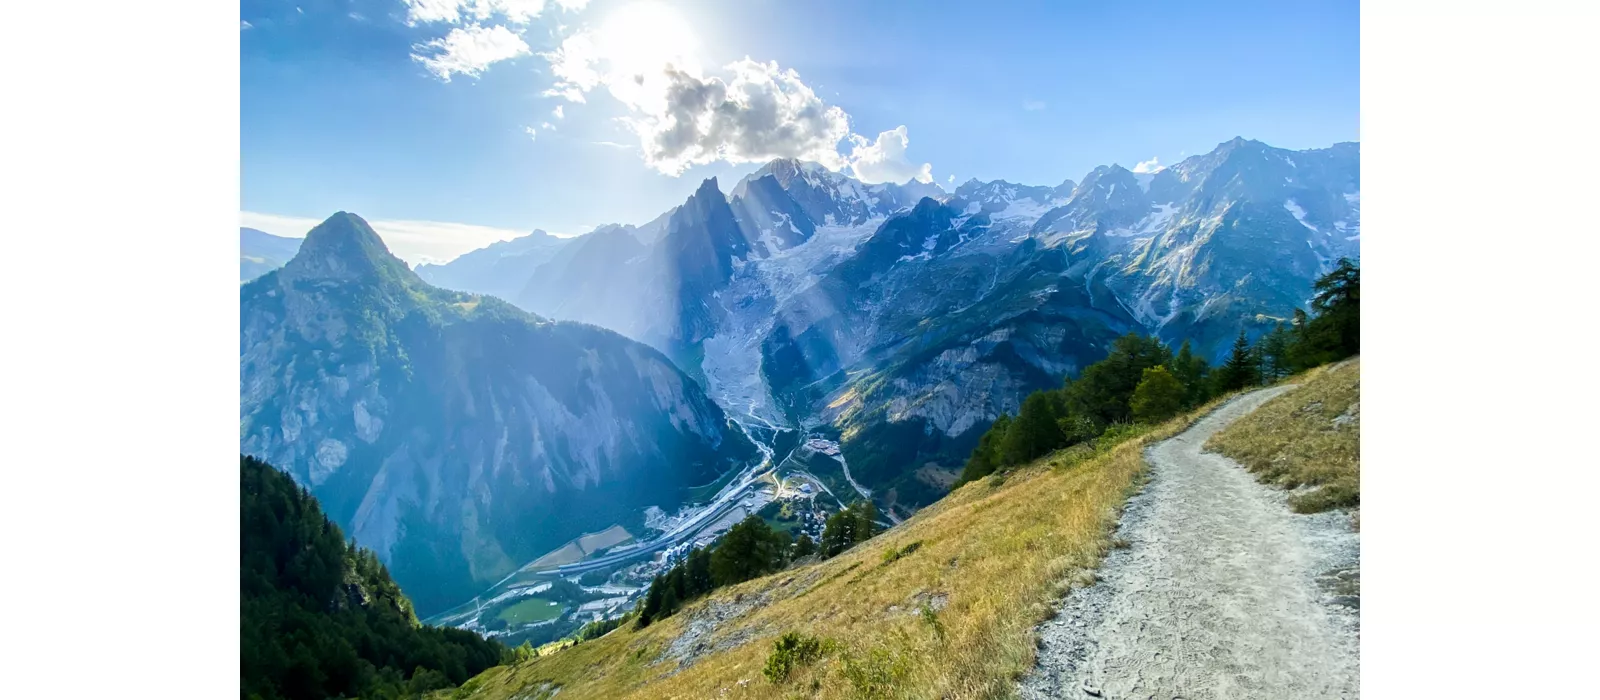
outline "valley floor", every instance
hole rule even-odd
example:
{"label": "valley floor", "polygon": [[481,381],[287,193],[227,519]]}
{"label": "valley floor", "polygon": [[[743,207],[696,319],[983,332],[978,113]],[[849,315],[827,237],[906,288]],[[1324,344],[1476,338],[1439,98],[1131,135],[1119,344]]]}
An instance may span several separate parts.
{"label": "valley floor", "polygon": [[1231,458],[1203,450],[1209,437],[1294,386],[1262,389],[1235,399],[1179,435],[1147,449],[1150,481],[1144,492],[1129,501],[1116,534],[1118,545],[1098,571],[1098,583],[1067,596],[1053,620],[1041,626],[1039,665],[1022,683],[1024,698],[1353,698],[1359,695],[1359,620],[1341,584],[1358,569],[1359,539],[1346,514],[1336,511],[1296,516],[1288,506],[1286,491],[1262,484]]}

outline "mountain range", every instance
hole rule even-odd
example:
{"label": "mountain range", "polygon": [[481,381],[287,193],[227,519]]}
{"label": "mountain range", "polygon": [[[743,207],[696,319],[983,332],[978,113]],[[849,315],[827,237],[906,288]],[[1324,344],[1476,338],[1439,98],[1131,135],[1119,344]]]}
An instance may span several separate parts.
{"label": "mountain range", "polygon": [[[1294,152],[1239,137],[1170,167],[1140,173],[1113,164],[1051,187],[971,180],[948,192],[931,183],[866,184],[813,163],[775,160],[738,182],[727,195],[710,179],[681,205],[644,227],[608,226],[573,240],[541,264],[521,267],[522,291],[507,298],[529,311],[602,325],[661,349],[728,407],[738,407],[761,420],[839,434],[852,469],[892,507],[904,498],[908,510],[939,495],[984,426],[1003,412],[1014,412],[1027,392],[1052,385],[1103,355],[1111,337],[1131,331],[1151,333],[1174,345],[1189,340],[1200,355],[1218,361],[1241,330],[1255,338],[1308,303],[1312,281],[1342,256],[1359,258],[1360,217],[1359,144]],[[460,276],[462,288],[486,293],[509,285],[495,276],[481,283]],[[467,255],[436,273],[467,264]]]}
{"label": "mountain range", "polygon": [[[1149,333],[1216,361],[1240,332],[1257,337],[1308,304],[1313,280],[1342,257],[1360,258],[1359,144],[1291,151],[1240,138],[1152,173],[1108,165],[1054,186],[971,180],[948,192],[931,183],[867,184],[809,162],[774,160],[725,191],[709,179],[681,204],[642,226],[608,225],[569,240],[536,233],[412,271],[388,254],[359,217],[338,213],[311,233],[294,261],[241,289],[241,450],[284,466],[315,489],[337,521],[387,560],[422,609],[506,570],[519,557],[611,522],[628,522],[645,503],[667,507],[684,485],[709,481],[756,451],[737,426],[794,428],[839,442],[854,483],[894,519],[944,494],[983,430],[1036,389],[1053,387],[1104,355],[1113,338],[1131,332]],[[407,581],[470,571],[429,591]]]}
{"label": "mountain range", "polygon": [[658,351],[602,328],[541,318],[490,296],[441,289],[426,283],[391,254],[364,220],[340,211],[313,229],[288,264],[241,287],[240,452],[277,464],[313,492],[335,522],[382,558],[424,615],[464,599],[565,540],[621,523],[637,532],[647,506],[675,509],[685,488],[705,484],[757,457],[756,449],[703,391]]}

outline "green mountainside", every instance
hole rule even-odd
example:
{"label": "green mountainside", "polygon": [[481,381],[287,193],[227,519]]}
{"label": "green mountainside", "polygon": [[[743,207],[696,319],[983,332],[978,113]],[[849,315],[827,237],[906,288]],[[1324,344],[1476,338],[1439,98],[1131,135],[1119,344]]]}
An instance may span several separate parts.
{"label": "green mountainside", "polygon": [[240,697],[246,700],[304,699],[334,697],[395,698],[455,685],[507,659],[507,649],[468,631],[419,625],[410,602],[371,551],[347,542],[340,528],[324,515],[315,498],[282,472],[255,458],[240,456],[240,547]]}

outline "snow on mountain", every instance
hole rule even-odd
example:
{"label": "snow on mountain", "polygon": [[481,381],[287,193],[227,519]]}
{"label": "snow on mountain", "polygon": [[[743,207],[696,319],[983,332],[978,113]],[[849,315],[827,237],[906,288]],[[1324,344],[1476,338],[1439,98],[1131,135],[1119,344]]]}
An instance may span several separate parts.
{"label": "snow on mountain", "polygon": [[732,416],[756,426],[787,425],[836,432],[852,474],[886,504],[908,510],[938,494],[937,480],[912,475],[958,467],[976,428],[1019,405],[1022,397],[1097,359],[1114,336],[1131,331],[1154,333],[1173,345],[1192,339],[1197,351],[1216,359],[1241,329],[1257,335],[1304,303],[1312,281],[1342,256],[1359,257],[1360,215],[1359,145],[1352,143],[1296,152],[1236,138],[1206,153],[1147,174],[1108,164],[1054,187],[970,180],[950,192],[922,183],[868,185],[815,163],[773,160],[739,182],[726,197],[712,182],[646,227],[592,234],[561,250],[538,268],[516,302],[538,313],[603,325],[661,349],[699,379]]}

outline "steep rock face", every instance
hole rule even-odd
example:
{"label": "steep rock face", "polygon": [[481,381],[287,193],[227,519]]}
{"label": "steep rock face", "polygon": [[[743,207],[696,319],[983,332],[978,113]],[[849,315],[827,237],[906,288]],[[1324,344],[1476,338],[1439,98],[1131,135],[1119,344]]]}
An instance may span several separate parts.
{"label": "steep rock face", "polygon": [[269,460],[312,488],[334,519],[361,543],[379,553],[425,614],[462,600],[532,558],[583,532],[635,521],[646,506],[676,507],[683,487],[709,482],[755,456],[753,448],[713,402],[659,352],[593,326],[545,321],[492,298],[430,287],[390,254],[362,219],[340,212],[313,230],[293,261],[241,289],[241,452]]}

